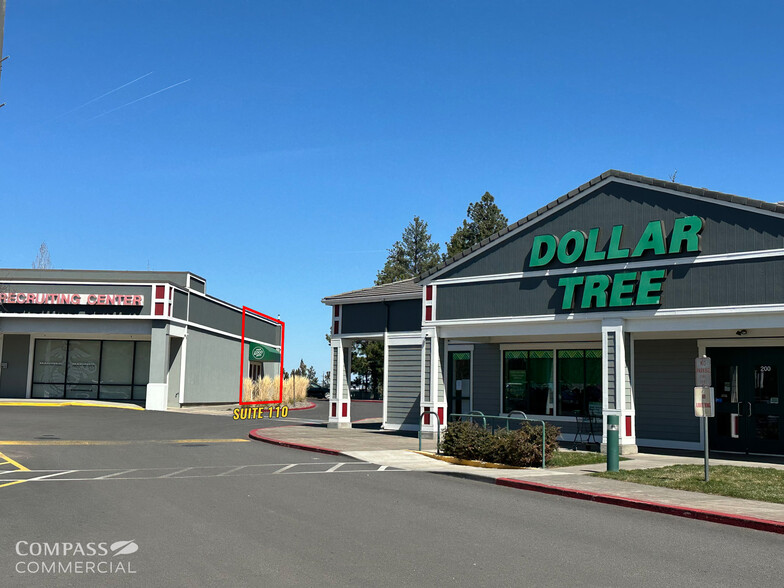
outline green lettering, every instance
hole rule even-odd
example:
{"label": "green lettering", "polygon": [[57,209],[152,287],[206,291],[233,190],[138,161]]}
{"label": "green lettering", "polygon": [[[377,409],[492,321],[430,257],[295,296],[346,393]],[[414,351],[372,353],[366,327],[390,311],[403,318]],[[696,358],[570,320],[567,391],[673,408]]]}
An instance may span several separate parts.
{"label": "green lettering", "polygon": [[[638,272],[626,272],[622,273],[618,273],[613,276],[613,284],[610,299],[610,307],[629,306],[634,305],[634,299],[633,294],[638,276]],[[625,295],[631,295],[628,297]]]}
{"label": "green lettering", "polygon": [[639,257],[649,250],[653,251],[657,255],[662,255],[666,254],[665,233],[664,225],[663,221],[650,221],[646,227],[632,254],[632,257]]}
{"label": "green lettering", "polygon": [[585,254],[585,261],[600,261],[606,258],[606,251],[596,251],[600,230],[599,228],[594,228],[589,231]]}
{"label": "green lettering", "polygon": [[660,280],[664,279],[667,271],[661,268],[656,270],[649,270],[641,272],[636,301],[636,305],[660,304],[661,292],[663,284]]}
{"label": "green lettering", "polygon": [[607,306],[607,290],[611,283],[610,276],[601,274],[599,275],[591,275],[586,277],[582,300],[581,308],[603,308]]}
{"label": "green lettering", "polygon": [[612,227],[612,230],[608,248],[607,259],[620,259],[629,257],[629,249],[621,249],[620,246],[623,229],[623,225],[617,225]]}
{"label": "green lettering", "polygon": [[565,287],[562,308],[563,310],[567,310],[573,308],[574,295],[576,286],[582,285],[584,281],[584,276],[570,276],[560,278],[558,283],[559,287],[563,286]]}
{"label": "green lettering", "polygon": [[700,233],[703,227],[703,222],[701,218],[697,216],[689,216],[676,219],[671,237],[669,254],[681,253],[684,241],[686,245],[685,251],[690,252],[696,252],[700,251]]}
{"label": "green lettering", "polygon": [[[555,255],[558,242],[557,238],[553,235],[539,235],[534,237],[533,241],[529,266],[534,267],[544,266],[550,263]],[[544,245],[544,252],[541,251]]]}
{"label": "green lettering", "polygon": [[[584,232],[575,230],[571,230],[565,234],[558,244],[558,260],[565,265],[571,264],[578,260],[583,254],[585,247],[586,236]],[[570,244],[574,243],[570,253]]]}

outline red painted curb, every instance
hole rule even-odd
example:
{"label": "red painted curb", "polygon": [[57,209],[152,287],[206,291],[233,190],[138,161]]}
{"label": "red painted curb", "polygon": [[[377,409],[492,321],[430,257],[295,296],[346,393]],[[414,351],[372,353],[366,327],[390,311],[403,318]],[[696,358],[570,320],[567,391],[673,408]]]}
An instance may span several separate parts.
{"label": "red painted curb", "polygon": [[310,402],[308,406],[298,407],[291,407],[290,406],[289,411],[300,410],[304,410],[311,409],[316,407],[316,403]]}
{"label": "red painted curb", "polygon": [[[264,436],[260,434],[261,429],[255,429],[250,431],[248,436],[252,439],[263,442],[275,445],[303,450],[322,453],[332,455],[343,455],[340,451],[323,447],[315,446],[280,440]],[[295,425],[287,425],[291,427]]]}
{"label": "red painted curb", "polygon": [[507,478],[498,478],[495,484],[503,486],[520,489],[625,507],[717,523],[775,533],[784,534],[784,522],[756,518],[711,511],[664,504],[586,491],[578,490]]}

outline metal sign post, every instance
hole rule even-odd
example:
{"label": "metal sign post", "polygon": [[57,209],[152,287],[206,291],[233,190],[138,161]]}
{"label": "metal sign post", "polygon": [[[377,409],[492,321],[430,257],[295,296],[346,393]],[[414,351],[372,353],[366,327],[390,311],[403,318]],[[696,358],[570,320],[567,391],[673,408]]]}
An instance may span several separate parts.
{"label": "metal sign post", "polygon": [[714,389],[711,385],[711,361],[709,357],[703,356],[695,359],[695,375],[694,402],[695,416],[703,418],[704,434],[704,479],[706,483],[710,480],[709,470],[709,436],[708,418],[714,417]]}

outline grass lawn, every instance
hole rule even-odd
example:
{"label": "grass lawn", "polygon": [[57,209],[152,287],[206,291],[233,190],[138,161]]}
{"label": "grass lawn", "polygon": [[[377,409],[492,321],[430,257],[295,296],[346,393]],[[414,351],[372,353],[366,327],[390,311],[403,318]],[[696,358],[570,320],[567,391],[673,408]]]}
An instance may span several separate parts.
{"label": "grass lawn", "polygon": [[548,468],[566,467],[571,466],[591,464],[605,463],[607,458],[606,455],[594,452],[574,451],[563,451],[559,450],[545,463]]}
{"label": "grass lawn", "polygon": [[771,468],[763,468],[732,466],[714,466],[710,468],[710,482],[704,482],[704,465],[675,465],[659,468],[596,473],[592,475],[608,478],[637,483],[739,498],[778,503],[784,503],[784,471]]}

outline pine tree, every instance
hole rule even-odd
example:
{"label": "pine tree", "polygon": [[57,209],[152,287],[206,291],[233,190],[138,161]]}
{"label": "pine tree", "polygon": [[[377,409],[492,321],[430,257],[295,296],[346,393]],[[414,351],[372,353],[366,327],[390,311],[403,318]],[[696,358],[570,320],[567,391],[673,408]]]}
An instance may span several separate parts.
{"label": "pine tree", "polygon": [[502,214],[500,208],[495,204],[494,197],[487,191],[481,198],[479,202],[469,204],[467,211],[468,220],[463,220],[462,226],[457,228],[450,241],[446,243],[447,249],[447,257],[451,257],[471,247],[504,228],[508,225],[508,219]]}
{"label": "pine tree", "polygon": [[404,230],[401,241],[396,241],[388,251],[388,256],[384,267],[377,274],[376,285],[386,284],[416,276],[430,269],[438,264],[440,260],[440,247],[438,243],[433,243],[430,235],[427,231],[427,224],[416,215],[413,220]]}

